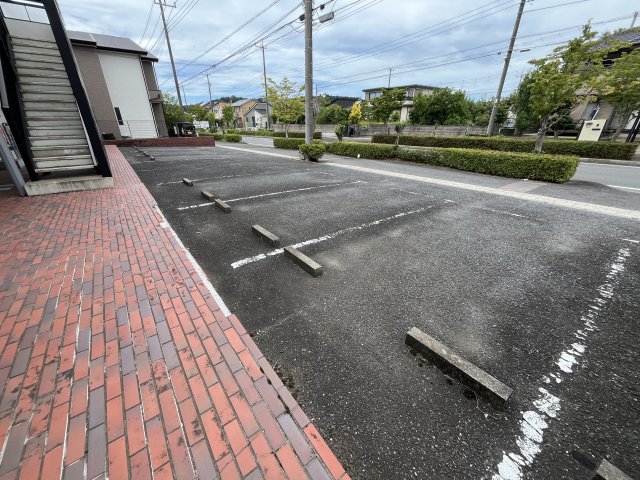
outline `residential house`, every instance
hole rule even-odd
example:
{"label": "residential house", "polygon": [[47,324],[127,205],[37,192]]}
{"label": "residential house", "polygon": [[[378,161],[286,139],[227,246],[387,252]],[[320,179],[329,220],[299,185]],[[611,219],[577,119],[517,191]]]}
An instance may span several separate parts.
{"label": "residential house", "polygon": [[268,114],[271,114],[271,105],[269,102],[269,112],[267,112],[267,102],[258,102],[254,104],[244,116],[243,120],[245,128],[269,129],[269,121]]}
{"label": "residential house", "polygon": [[250,109],[257,103],[256,100],[250,99],[242,99],[233,103],[232,105],[234,109],[234,126],[237,128],[245,128],[246,126],[244,118]]}
{"label": "residential house", "polygon": [[73,31],[67,32],[100,132],[106,135],[111,134],[117,138],[154,138],[167,136],[167,128],[165,123],[162,105],[162,93],[158,87],[154,66],[158,59],[128,38]]}
{"label": "residential house", "polygon": [[354,104],[360,101],[361,99],[357,97],[351,97],[338,96],[334,97],[327,97],[328,102],[327,106],[333,105],[337,105],[344,109],[350,110]]}
{"label": "residential house", "polygon": [[[403,86],[390,87],[392,89],[404,89],[406,93],[405,98],[400,111],[400,121],[406,121],[409,119],[409,115],[413,106],[413,98],[419,94],[431,94],[438,88],[436,87],[421,85],[407,85]],[[365,89],[364,91],[365,100],[371,100],[381,95],[383,90],[388,89],[385,87],[379,87],[377,88]]]}
{"label": "residential house", "polygon": [[[570,113],[571,118],[577,123],[579,128],[585,123],[599,120],[599,123],[604,125],[600,132],[605,135],[614,132],[622,121],[626,123],[623,127],[623,132],[631,130],[633,126],[636,116],[632,115],[629,119],[624,118],[616,111],[614,106],[604,100],[597,99],[592,102],[586,102],[578,105],[573,108]],[[611,41],[619,41],[630,45],[630,47],[612,52],[605,61],[605,66],[621,56],[623,52],[633,50],[640,47],[640,28],[636,27],[615,33],[608,37]]]}

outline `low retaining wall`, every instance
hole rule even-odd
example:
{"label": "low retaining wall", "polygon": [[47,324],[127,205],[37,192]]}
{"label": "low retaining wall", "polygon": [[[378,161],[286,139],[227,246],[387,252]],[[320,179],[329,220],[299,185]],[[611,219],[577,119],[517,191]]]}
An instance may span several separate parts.
{"label": "low retaining wall", "polygon": [[215,146],[215,140],[213,136],[204,136],[202,137],[173,137],[159,138],[137,139],[109,140],[102,141],[106,145],[126,146],[143,147],[206,147]]}

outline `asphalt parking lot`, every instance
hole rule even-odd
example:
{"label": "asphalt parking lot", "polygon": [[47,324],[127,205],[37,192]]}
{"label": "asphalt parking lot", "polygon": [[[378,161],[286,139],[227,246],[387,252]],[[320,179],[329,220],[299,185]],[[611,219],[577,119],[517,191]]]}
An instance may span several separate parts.
{"label": "asphalt parking lot", "polygon": [[[156,159],[152,161],[129,149],[122,149],[168,220],[221,295],[283,377],[352,476],[357,479],[462,478],[586,478],[595,464],[605,458],[632,477],[640,477],[640,354],[637,347],[640,337],[640,216],[640,195],[581,180],[560,186],[473,174],[417,165],[326,157],[319,165],[285,157],[295,154],[256,146],[221,145],[214,148],[144,149]],[[434,367],[413,356],[404,344],[405,333],[416,325],[515,390],[504,410],[496,409]],[[257,223],[324,266],[324,274],[316,279],[250,232]],[[231,205],[232,213],[224,214],[199,195],[206,189]],[[192,188],[181,183],[183,176],[196,181]]]}

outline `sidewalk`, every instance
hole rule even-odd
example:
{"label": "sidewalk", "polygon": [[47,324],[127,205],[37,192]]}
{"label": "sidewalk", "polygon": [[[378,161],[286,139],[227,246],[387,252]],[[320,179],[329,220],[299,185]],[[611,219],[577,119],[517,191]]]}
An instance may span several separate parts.
{"label": "sidewalk", "polygon": [[159,212],[152,197],[115,146],[106,148],[115,179],[114,189],[19,199],[0,191],[0,479],[166,479],[236,479],[348,479],[347,474],[234,315],[229,315]]}

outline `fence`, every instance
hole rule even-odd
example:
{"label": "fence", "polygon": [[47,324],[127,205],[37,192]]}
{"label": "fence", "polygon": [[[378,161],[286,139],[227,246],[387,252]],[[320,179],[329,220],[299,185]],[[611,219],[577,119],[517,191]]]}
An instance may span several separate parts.
{"label": "fence", "polygon": [[[407,125],[402,133],[407,134],[418,134],[440,136],[455,136],[482,135],[486,134],[486,127],[470,126],[435,126],[413,125]],[[353,136],[370,136],[376,134],[394,133],[393,125],[371,124],[367,125],[349,125],[350,128],[354,128]],[[328,125],[324,124],[315,126],[315,131],[326,133],[334,133],[337,125]],[[305,125],[292,124],[288,129],[292,132],[304,132]],[[275,124],[274,130],[283,132],[284,128],[282,124]],[[497,127],[495,133],[497,133]]]}

